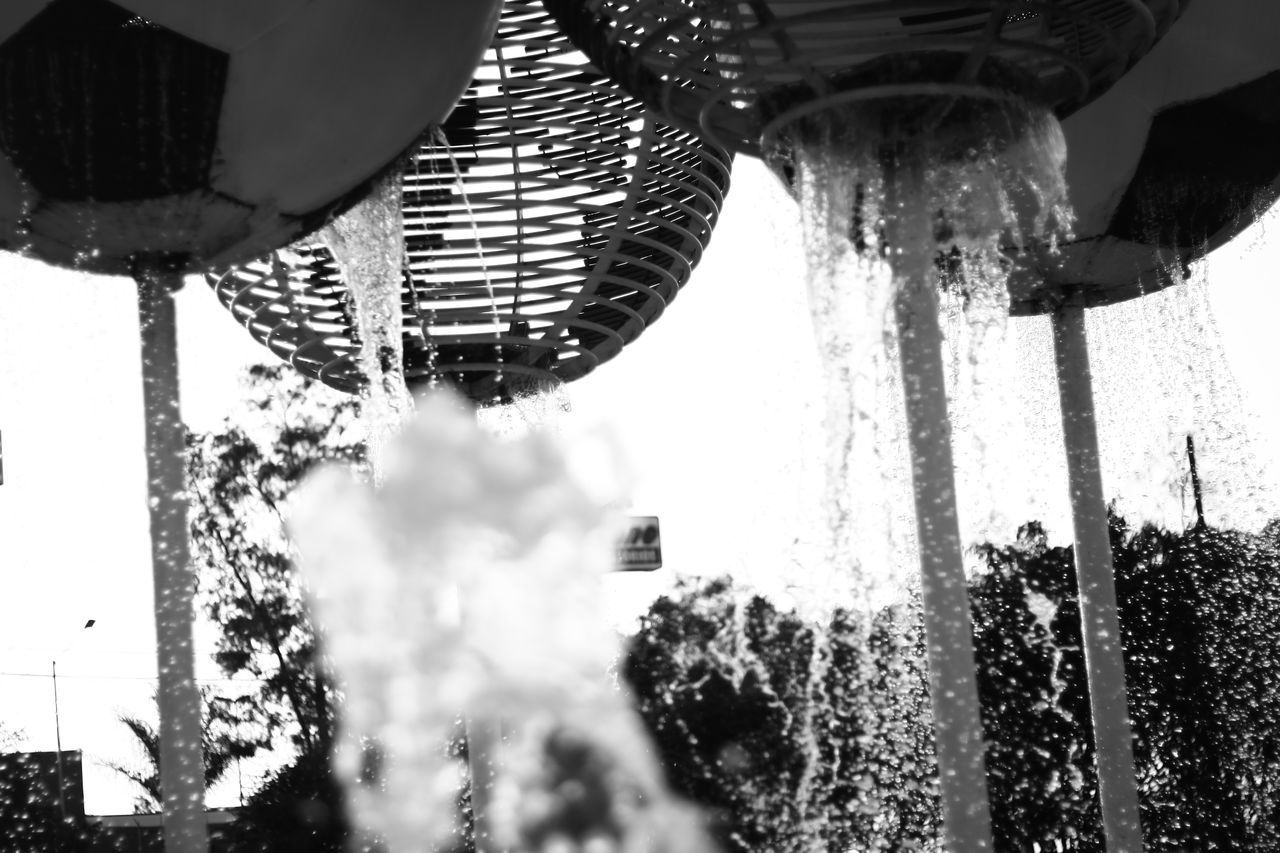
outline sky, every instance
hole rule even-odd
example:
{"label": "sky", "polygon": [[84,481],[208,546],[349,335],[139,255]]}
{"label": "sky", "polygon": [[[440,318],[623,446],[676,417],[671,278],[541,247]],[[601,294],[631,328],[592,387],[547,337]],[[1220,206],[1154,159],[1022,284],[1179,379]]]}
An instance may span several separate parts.
{"label": "sky", "polygon": [[[90,813],[130,812],[133,797],[104,761],[137,761],[116,718],[121,711],[147,714],[155,674],[136,313],[131,281],[75,274],[11,256],[0,258],[0,433],[3,437],[4,482],[0,490],[0,724],[24,731],[26,749],[54,749],[52,663],[55,659],[63,748],[86,750],[86,794]],[[637,474],[633,512],[661,517],[665,570],[609,577],[609,591],[621,619],[681,576],[729,574],[777,595],[804,584],[822,546],[822,372],[811,336],[794,206],[758,163],[743,161],[710,249],[688,286],[660,320],[619,357],[569,388],[572,425],[602,424],[616,432]],[[1274,318],[1280,315],[1280,220],[1275,213],[1206,263],[1203,289],[1220,331],[1221,357],[1235,375],[1242,399],[1222,411],[1193,407],[1235,437],[1247,423],[1257,457],[1220,452],[1250,484],[1241,519],[1274,515],[1272,471],[1280,444],[1280,384],[1273,381],[1280,350]],[[1090,334],[1097,333],[1100,416],[1109,493],[1130,490],[1133,507],[1169,518],[1183,511],[1162,474],[1134,476],[1178,461],[1163,397],[1201,401],[1193,380],[1182,378],[1176,351],[1199,327],[1166,322],[1176,306],[1138,308],[1108,327],[1104,312],[1090,312]],[[994,453],[966,461],[983,473],[1005,465],[991,514],[969,528],[1012,530],[1033,515],[1044,519],[1057,542],[1070,538],[1043,322],[1016,320],[994,408],[974,423],[1000,424],[1002,443],[1027,449],[1022,456]],[[200,279],[191,279],[178,298],[183,413],[193,429],[210,429],[235,407],[242,368],[274,359],[233,322]],[[209,627],[204,626],[198,676],[216,682]],[[211,805],[234,805],[240,788],[234,775],[210,796]],[[1212,509],[1231,519],[1225,494]],[[1153,457],[1133,450],[1158,444]],[[1144,375],[1165,376],[1150,389]]]}

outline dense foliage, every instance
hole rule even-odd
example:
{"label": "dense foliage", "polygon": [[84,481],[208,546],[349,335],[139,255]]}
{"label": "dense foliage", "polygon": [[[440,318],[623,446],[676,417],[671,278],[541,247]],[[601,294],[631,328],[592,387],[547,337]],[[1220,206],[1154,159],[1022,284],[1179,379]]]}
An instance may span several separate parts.
{"label": "dense foliage", "polygon": [[[716,581],[685,586],[653,604],[620,668],[677,791],[708,808],[725,853],[800,853],[815,850],[934,850],[939,818],[928,691],[918,601],[870,614],[837,607],[821,625]],[[1180,534],[1147,527],[1133,532],[1114,518],[1112,533],[1147,850],[1154,851],[1280,851],[1280,522],[1258,536],[1199,527]],[[326,758],[338,696],[322,671],[281,520],[289,491],[312,466],[325,459],[360,460],[360,448],[347,437],[355,403],[320,399],[316,390],[284,369],[256,368],[249,377],[249,418],[191,440],[192,522],[204,606],[223,631],[217,657],[225,672],[260,679],[260,689],[220,710],[220,722],[256,732],[259,744],[287,734],[300,756],[253,795],[244,823],[246,849],[336,850],[345,832]],[[1042,528],[1029,523],[1012,544],[980,546],[971,592],[994,827],[999,850],[1103,850],[1072,549],[1051,547]]]}
{"label": "dense foliage", "polygon": [[[682,587],[653,606],[636,637],[624,671],[677,789],[714,811],[726,850],[736,853],[820,849],[931,850],[938,820],[926,680],[917,611],[884,611],[859,630],[860,615],[841,610],[820,629],[757,598],[735,594],[727,580]],[[1144,829],[1148,851],[1280,851],[1280,524],[1257,536],[1200,527],[1178,534],[1149,527],[1133,532],[1115,518],[1112,530]],[[1043,529],[1031,523],[1010,546],[978,549],[984,568],[972,580],[971,594],[994,829],[999,850],[1058,849],[1099,852],[1103,849],[1072,549],[1049,547]],[[817,709],[801,710],[806,697],[817,700]]]}
{"label": "dense foliage", "polygon": [[624,677],[654,737],[675,789],[711,810],[718,837],[726,851],[899,850],[937,824],[931,735],[923,719],[926,697],[919,635],[909,615],[886,609],[867,633],[850,612],[839,610],[820,628],[757,597],[738,597],[726,579],[699,586],[684,586],[679,597],[659,599],[643,620],[623,668]]}
{"label": "dense foliage", "polygon": [[212,725],[235,733],[239,755],[290,740],[296,755],[251,794],[236,833],[237,851],[341,851],[347,833],[329,760],[340,696],[321,664],[316,634],[307,614],[301,582],[283,526],[290,492],[313,467],[325,461],[360,462],[364,452],[352,436],[357,401],[335,394],[283,367],[253,367],[247,375],[244,412],[217,431],[190,436],[188,447],[192,542],[201,602],[209,619],[221,627],[215,659],[228,678],[249,676],[256,688],[239,696],[221,696],[207,705]]}
{"label": "dense foliage", "polygon": [[[130,734],[143,759],[140,764],[128,764],[121,762],[109,762],[105,765],[116,771],[133,783],[138,794],[133,805],[138,812],[159,812],[162,798],[160,767],[161,746],[158,728],[147,720],[137,716],[125,714],[119,717],[120,722]],[[222,779],[238,759],[252,755],[255,744],[243,740],[236,730],[227,728],[223,723],[225,716],[221,710],[227,700],[216,696],[207,688],[202,688],[202,741],[205,769],[204,783],[207,790]]]}
{"label": "dense foliage", "polygon": [[192,542],[202,604],[209,618],[221,628],[215,659],[228,677],[247,676],[257,680],[257,690],[222,706],[223,717],[256,735],[263,746],[287,735],[300,754],[327,754],[333,735],[335,690],[319,664],[316,637],[306,615],[300,581],[283,527],[289,493],[312,467],[326,460],[359,461],[361,448],[348,437],[356,412],[354,399],[340,398],[284,367],[254,367],[247,376],[245,416],[217,431],[190,436],[188,451]]}

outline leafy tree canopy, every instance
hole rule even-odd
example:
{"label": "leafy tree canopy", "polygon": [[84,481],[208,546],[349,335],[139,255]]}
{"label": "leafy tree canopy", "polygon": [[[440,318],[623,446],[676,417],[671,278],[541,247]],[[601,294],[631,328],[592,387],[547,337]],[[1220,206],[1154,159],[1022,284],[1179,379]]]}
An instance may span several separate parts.
{"label": "leafy tree canopy", "polygon": [[[247,757],[254,752],[254,744],[241,739],[238,731],[225,725],[222,709],[228,700],[214,696],[209,689],[202,689],[202,742],[205,766],[205,788],[210,788],[222,779],[238,758]],[[138,747],[143,760],[140,765],[110,762],[106,765],[134,783],[139,794],[135,802],[135,809],[141,812],[155,812],[160,810],[162,798],[160,763],[160,739],[156,726],[143,718],[131,715],[123,715],[119,719]]]}
{"label": "leafy tree canopy", "polygon": [[[858,850],[936,850],[937,792],[918,601],[870,615],[837,609],[826,624],[816,625],[718,582],[682,586],[653,605],[635,638],[623,671],[676,789],[714,812],[726,851]],[[1113,517],[1112,534],[1144,829],[1148,851],[1280,851],[1280,525],[1257,535],[1199,527],[1180,534],[1148,527],[1133,531]],[[983,568],[970,583],[993,822],[998,850],[1103,851],[1073,549],[1050,547],[1042,527],[1028,523],[1010,545],[978,548]]]}
{"label": "leafy tree canopy", "polygon": [[283,525],[290,492],[310,469],[324,460],[360,462],[363,454],[355,436],[356,401],[307,380],[285,366],[250,368],[246,381],[244,410],[217,430],[189,437],[188,458],[193,556],[199,580],[200,600],[209,618],[221,628],[215,658],[226,675],[256,678],[258,689],[223,706],[223,718],[257,732],[262,746],[286,734],[301,753],[327,754],[333,731],[334,688],[319,665],[316,635],[306,616],[304,597]]}

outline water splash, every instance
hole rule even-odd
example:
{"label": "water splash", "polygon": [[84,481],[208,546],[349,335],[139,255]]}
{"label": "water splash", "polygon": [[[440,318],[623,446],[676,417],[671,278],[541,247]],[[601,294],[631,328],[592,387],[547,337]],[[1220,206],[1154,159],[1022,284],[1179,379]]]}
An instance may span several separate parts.
{"label": "water splash", "polygon": [[361,350],[357,362],[366,379],[363,417],[366,425],[368,452],[375,476],[379,476],[387,442],[413,410],[413,400],[408,390],[404,373],[403,316],[401,293],[405,239],[402,203],[402,171],[394,168],[377,183],[369,197],[324,228],[321,235],[338,264],[348,288]]}
{"label": "water splash", "polygon": [[[316,474],[301,490],[292,523],[329,655],[348,695],[338,762],[359,825],[382,834],[391,853],[420,850],[451,841],[464,765],[444,749],[460,714],[467,716],[469,731],[503,732],[487,745],[495,756],[484,823],[498,849],[513,851],[634,851],[638,853],[701,853],[710,849],[692,811],[668,794],[638,718],[606,676],[617,650],[617,639],[601,614],[599,575],[611,569],[617,520],[607,507],[619,503],[626,486],[616,451],[601,440],[577,442],[572,453],[543,432],[510,441],[495,440],[477,425],[472,411],[451,396],[437,392],[419,401],[419,415],[388,449],[384,481],[372,488],[342,470]],[[376,781],[368,779],[370,750],[377,756]]]}
{"label": "water splash", "polygon": [[[472,204],[467,185],[462,177],[467,173],[460,163],[443,128],[434,127],[428,135],[427,142],[431,152],[432,176],[440,176],[438,163],[441,152],[449,167],[449,173],[454,179],[450,192],[456,192],[467,217],[475,250],[475,258],[481,269],[484,291],[488,301],[490,326],[493,339],[493,356],[497,367],[494,377],[495,386],[500,388],[504,379],[504,357],[503,339],[505,327],[500,306],[493,278],[489,266],[489,256],[481,230],[481,223]],[[519,308],[520,289],[517,284],[515,296],[510,307],[513,311]],[[518,252],[515,266],[522,269],[523,263]],[[504,230],[510,229],[510,223],[502,223],[500,228]],[[414,158],[415,168],[420,168],[420,158]],[[518,210],[517,217],[522,221],[524,215],[523,210]],[[502,63],[497,63],[499,68],[504,67]],[[521,274],[517,271],[517,281]],[[517,198],[519,193],[517,180]]]}
{"label": "water splash", "polygon": [[1100,414],[1099,436],[1108,493],[1117,498],[1118,510],[1132,521],[1150,521],[1172,529],[1182,529],[1195,522],[1186,438],[1193,436],[1208,520],[1211,524],[1256,531],[1276,514],[1264,458],[1255,445],[1256,431],[1228,363],[1209,300],[1209,280],[1201,264],[1185,272],[1175,267],[1168,272],[1181,283],[1140,299],[1088,313],[1090,341],[1095,352],[1095,393]]}
{"label": "water splash", "polygon": [[572,410],[570,398],[562,381],[526,378],[517,374],[509,374],[506,379],[511,399],[504,404],[488,406],[477,411],[477,417],[480,424],[493,435],[504,438],[515,438],[539,432],[558,434],[564,425],[565,418]]}
{"label": "water splash", "polygon": [[[904,246],[889,246],[889,232],[908,208],[928,215],[934,240],[924,248],[934,258],[948,361],[948,401],[955,415],[953,434],[969,542],[1016,526],[996,510],[1003,471],[1011,474],[1016,461],[1003,451],[1016,409],[1010,402],[1014,349],[1007,333],[1009,250],[1051,251],[1071,221],[1064,180],[1065,142],[1059,124],[1048,111],[1017,100],[999,100],[986,107],[994,141],[957,148],[954,130],[905,142],[877,136],[860,103],[836,113],[807,117],[785,133],[771,156],[793,176],[806,246],[811,313],[827,380],[828,564],[842,577],[818,579],[815,589],[848,591],[874,602],[897,597],[915,571],[914,519],[902,403],[902,382],[892,310],[903,282],[895,278],[894,265],[903,259]],[[905,162],[921,169],[923,191],[918,197],[890,199],[889,184]]]}
{"label": "water splash", "polygon": [[[859,102],[803,117],[783,131],[771,158],[795,181],[808,257],[811,312],[827,382],[827,441],[828,573],[815,586],[830,607],[839,602],[869,612],[911,588],[918,564],[913,518],[917,509],[907,455],[906,381],[898,336],[905,297],[914,303],[907,313],[937,302],[941,307],[952,369],[945,391],[950,403],[963,394],[974,401],[970,408],[990,404],[984,368],[985,349],[1004,332],[1009,304],[1005,248],[1041,243],[1052,249],[1054,231],[1068,222],[1064,177],[1065,140],[1050,112],[1015,99],[952,103],[930,97],[902,109],[927,125],[909,133],[897,120],[895,102]],[[804,714],[806,765],[797,797],[808,799],[821,759],[815,698]],[[874,694],[875,672],[866,668],[857,675],[872,704],[899,705],[906,698]],[[809,664],[814,682],[825,682],[833,649],[816,647]],[[990,433],[968,443],[980,461],[1000,438]],[[982,121],[958,129],[949,116],[956,112],[980,115]],[[954,512],[954,495],[941,495],[940,513]],[[937,288],[937,297],[916,298],[914,287]],[[972,436],[983,419],[962,422]],[[846,639],[869,647],[871,636]]]}

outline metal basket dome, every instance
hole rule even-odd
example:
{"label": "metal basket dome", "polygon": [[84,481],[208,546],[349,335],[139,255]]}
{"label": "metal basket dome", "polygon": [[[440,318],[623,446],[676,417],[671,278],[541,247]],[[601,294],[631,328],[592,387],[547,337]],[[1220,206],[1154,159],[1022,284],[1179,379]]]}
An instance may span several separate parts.
{"label": "metal basket dome", "polygon": [[1034,85],[1034,96],[1064,116],[1103,92],[1143,56],[1179,13],[1179,0],[897,0],[545,0],[547,7],[591,59],[627,89],[677,123],[695,129],[733,149],[759,155],[761,134],[778,113],[799,101],[817,105],[837,95],[848,101],[851,87],[880,96],[892,93],[893,79],[855,73],[887,57],[924,53],[962,54],[967,58],[942,78],[927,81],[932,88],[971,85],[987,61],[1018,70]]}
{"label": "metal basket dome", "polygon": [[[424,139],[404,171],[403,186],[406,247],[402,292],[406,377],[411,386],[442,378],[476,401],[504,400],[531,384],[577,379],[617,354],[659,316],[687,280],[709,240],[729,182],[730,158],[725,151],[666,125],[590,67],[536,0],[507,0],[494,41],[468,93],[440,130]],[[208,277],[219,299],[256,338],[303,373],[341,390],[355,392],[365,383],[357,365],[358,342],[347,288],[329,251],[320,244],[298,245],[269,259]]]}

